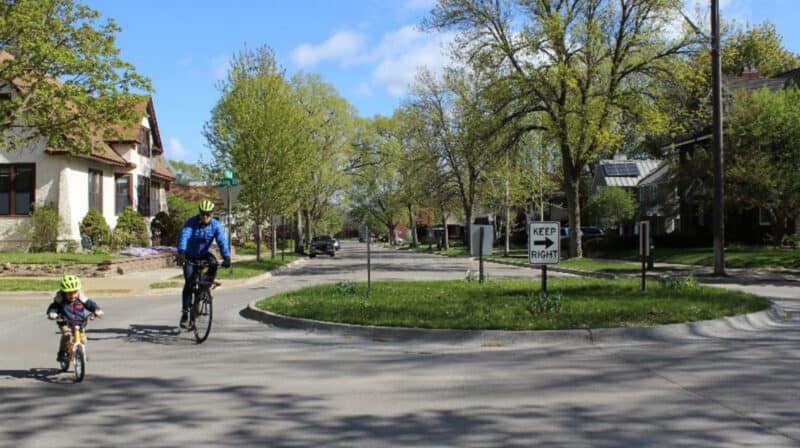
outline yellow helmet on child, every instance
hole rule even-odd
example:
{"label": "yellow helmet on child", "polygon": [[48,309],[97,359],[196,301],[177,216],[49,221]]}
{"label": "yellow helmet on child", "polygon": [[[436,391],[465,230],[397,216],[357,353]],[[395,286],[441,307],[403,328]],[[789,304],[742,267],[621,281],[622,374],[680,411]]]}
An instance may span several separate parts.
{"label": "yellow helmet on child", "polygon": [[62,278],[60,282],[60,290],[66,293],[73,292],[77,291],[81,289],[81,280],[77,276],[69,274],[65,274]]}
{"label": "yellow helmet on child", "polygon": [[200,213],[211,213],[214,209],[215,206],[213,202],[209,200],[205,200],[201,201],[198,208],[199,208]]}

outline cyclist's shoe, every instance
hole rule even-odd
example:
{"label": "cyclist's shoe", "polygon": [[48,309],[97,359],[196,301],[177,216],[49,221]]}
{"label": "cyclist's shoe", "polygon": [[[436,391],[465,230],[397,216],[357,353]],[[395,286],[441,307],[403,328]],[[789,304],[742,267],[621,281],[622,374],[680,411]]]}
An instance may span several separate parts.
{"label": "cyclist's shoe", "polygon": [[67,355],[66,351],[59,351],[57,354],[57,361],[59,362],[66,361],[67,357]]}
{"label": "cyclist's shoe", "polygon": [[184,329],[188,329],[189,325],[189,319],[188,312],[183,312],[182,311],[179,326],[180,324],[180,328]]}

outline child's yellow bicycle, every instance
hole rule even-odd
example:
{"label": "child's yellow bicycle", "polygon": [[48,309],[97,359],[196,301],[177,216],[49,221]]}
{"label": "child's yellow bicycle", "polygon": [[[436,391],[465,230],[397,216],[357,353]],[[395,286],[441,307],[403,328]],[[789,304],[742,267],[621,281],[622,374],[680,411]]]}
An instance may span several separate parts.
{"label": "child's yellow bicycle", "polygon": [[84,379],[88,361],[88,354],[85,339],[85,328],[89,320],[94,320],[95,314],[89,314],[83,321],[82,325],[72,325],[71,338],[68,343],[66,349],[66,355],[63,359],[59,361],[62,372],[69,370],[71,363],[74,369],[75,381],[80,382]]}

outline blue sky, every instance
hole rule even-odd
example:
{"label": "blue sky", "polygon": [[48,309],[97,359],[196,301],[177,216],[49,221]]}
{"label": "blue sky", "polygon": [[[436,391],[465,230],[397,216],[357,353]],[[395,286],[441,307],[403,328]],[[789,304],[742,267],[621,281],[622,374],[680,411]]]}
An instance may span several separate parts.
{"label": "blue sky", "polygon": [[[423,33],[416,27],[434,4],[434,0],[194,0],[86,0],[87,4],[107,18],[113,18],[122,28],[116,39],[123,59],[134,64],[138,72],[151,78],[155,89],[154,104],[167,158],[189,161],[209,160],[209,151],[201,134],[202,128],[219,96],[216,84],[226,73],[228,60],[246,44],[250,49],[266,44],[275,51],[278,61],[290,74],[301,71],[318,73],[355,107],[361,116],[390,115],[403,99],[417,67],[425,65],[436,71],[447,63],[441,48],[453,38],[451,34]],[[800,54],[800,0],[721,0],[722,16],[742,22],[760,23],[767,18],[775,25],[788,49]]]}

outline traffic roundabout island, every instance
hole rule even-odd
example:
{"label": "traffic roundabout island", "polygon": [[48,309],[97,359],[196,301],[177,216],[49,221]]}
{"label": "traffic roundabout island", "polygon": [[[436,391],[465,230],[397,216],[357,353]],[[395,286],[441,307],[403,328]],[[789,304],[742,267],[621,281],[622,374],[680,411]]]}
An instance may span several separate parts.
{"label": "traffic roundabout island", "polygon": [[636,280],[561,279],[551,281],[547,294],[538,290],[539,282],[530,280],[506,280],[481,283],[465,281],[392,281],[372,282],[368,295],[366,283],[341,282],[297,289],[250,303],[241,313],[245,317],[276,327],[367,338],[379,341],[477,342],[485,345],[527,342],[585,344],[647,342],[714,337],[735,337],[745,332],[773,326],[785,320],[785,313],[768,299],[741,292],[689,283],[659,283],[642,292]]}

